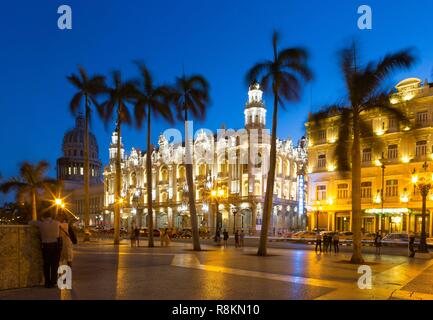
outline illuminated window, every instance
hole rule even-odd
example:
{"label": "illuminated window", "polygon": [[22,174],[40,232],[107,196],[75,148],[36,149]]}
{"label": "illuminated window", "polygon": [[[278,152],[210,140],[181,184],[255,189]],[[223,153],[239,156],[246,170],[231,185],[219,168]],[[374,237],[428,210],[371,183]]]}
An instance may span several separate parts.
{"label": "illuminated window", "polygon": [[326,168],[326,155],[324,154],[322,154],[318,156],[318,159],[317,166],[319,169],[322,168]]}
{"label": "illuminated window", "polygon": [[421,157],[426,155],[427,151],[427,143],[424,139],[423,141],[417,141],[416,144],[416,157]]}
{"label": "illuminated window", "polygon": [[349,194],[348,184],[338,184],[337,187],[337,198],[340,199],[347,199]]}
{"label": "illuminated window", "polygon": [[362,162],[366,163],[367,162],[371,162],[371,148],[367,148],[362,150]]}
{"label": "illuminated window", "polygon": [[83,167],[80,167],[80,175],[83,175],[84,174],[83,169]]}
{"label": "illuminated window", "polygon": [[428,122],[428,115],[427,111],[423,111],[421,112],[417,112],[416,117],[416,122],[417,126],[421,126],[422,127],[427,126]]}
{"label": "illuminated window", "polygon": [[319,132],[318,130],[318,135],[317,144],[325,144],[327,140],[327,135],[326,130],[320,130]]}
{"label": "illuminated window", "polygon": [[390,117],[389,119],[388,128],[388,132],[393,132],[398,131],[399,127],[399,123],[397,119],[394,117]]}
{"label": "illuminated window", "polygon": [[70,167],[68,167],[68,174],[71,175],[72,173],[72,168]]}
{"label": "illuminated window", "polygon": [[366,199],[367,199],[371,198],[372,194],[372,182],[362,182],[361,185],[361,198]]}
{"label": "illuminated window", "polygon": [[386,183],[385,196],[390,197],[397,197],[398,195],[398,180],[387,180]]}
{"label": "illuminated window", "polygon": [[398,145],[394,144],[393,145],[389,145],[388,148],[388,159],[398,159]]}
{"label": "illuminated window", "polygon": [[317,186],[316,187],[316,200],[325,200],[327,199],[326,194],[326,185],[319,185]]}

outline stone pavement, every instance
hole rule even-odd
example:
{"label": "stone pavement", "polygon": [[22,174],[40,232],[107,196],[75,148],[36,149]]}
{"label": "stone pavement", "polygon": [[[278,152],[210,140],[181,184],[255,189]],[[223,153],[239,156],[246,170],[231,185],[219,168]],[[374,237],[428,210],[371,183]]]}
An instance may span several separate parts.
{"label": "stone pavement", "polygon": [[377,256],[367,253],[365,258],[373,273],[371,289],[360,290],[357,284],[359,279],[358,266],[347,263],[351,252],[331,253],[317,255],[313,250],[270,248],[268,257],[257,257],[255,247],[236,248],[232,247],[225,248],[208,245],[203,245],[204,252],[192,252],[190,243],[172,242],[170,247],[147,248],[144,241],[140,244],[144,247],[130,248],[125,240],[117,248],[108,241],[76,245],[73,272],[73,290],[46,289],[40,287],[14,290],[0,291],[0,299],[167,299],[172,300],[197,299],[255,299],[259,300],[272,299],[410,299],[431,299],[433,278],[433,260],[410,259],[405,256],[389,255]]}

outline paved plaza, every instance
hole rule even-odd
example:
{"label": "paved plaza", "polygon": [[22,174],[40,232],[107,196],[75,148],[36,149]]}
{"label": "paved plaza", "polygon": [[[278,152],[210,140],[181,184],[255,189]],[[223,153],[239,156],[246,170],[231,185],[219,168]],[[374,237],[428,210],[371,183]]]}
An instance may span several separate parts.
{"label": "paved plaza", "polygon": [[433,299],[433,260],[411,259],[404,256],[405,248],[384,248],[385,253],[380,256],[374,255],[374,248],[365,248],[366,265],[370,266],[373,273],[371,289],[360,290],[357,284],[359,279],[358,266],[347,262],[350,257],[350,248],[343,248],[339,254],[329,253],[316,254],[310,245],[280,244],[270,244],[269,257],[259,257],[255,255],[257,249],[252,246],[241,248],[214,246],[211,240],[205,241],[202,252],[192,252],[190,242],[172,242],[170,247],[159,247],[147,248],[145,240],[141,242],[142,247],[132,249],[126,239],[118,246],[113,246],[109,240],[101,240],[75,246],[72,290],[46,289],[42,287],[23,289],[0,291],[0,299],[167,299],[171,300],[200,299],[255,299],[259,300],[272,299],[282,300],[297,299]]}

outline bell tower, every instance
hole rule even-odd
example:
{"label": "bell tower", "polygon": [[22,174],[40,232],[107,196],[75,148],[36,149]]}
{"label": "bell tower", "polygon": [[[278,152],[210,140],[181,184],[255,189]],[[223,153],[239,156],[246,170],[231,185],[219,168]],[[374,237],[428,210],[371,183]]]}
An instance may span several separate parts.
{"label": "bell tower", "polygon": [[260,88],[260,83],[254,82],[249,86],[248,97],[248,101],[246,104],[244,112],[245,118],[245,129],[261,129],[265,128],[266,122],[266,109],[263,100],[263,92]]}

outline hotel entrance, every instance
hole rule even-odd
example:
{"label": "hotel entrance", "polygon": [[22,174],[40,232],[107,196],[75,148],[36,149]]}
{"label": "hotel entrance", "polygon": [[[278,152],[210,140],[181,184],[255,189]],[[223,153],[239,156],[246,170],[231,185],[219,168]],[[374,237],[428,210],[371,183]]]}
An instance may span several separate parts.
{"label": "hotel entrance", "polygon": [[366,233],[366,232],[370,233],[374,233],[376,232],[375,227],[375,221],[376,217],[374,216],[369,216],[367,217],[363,217],[362,222],[362,232]]}
{"label": "hotel entrance", "polygon": [[336,213],[335,216],[335,231],[343,232],[346,231],[350,231],[350,214],[349,212],[345,212],[343,213]]}
{"label": "hotel entrance", "polygon": [[373,214],[377,217],[375,225],[375,230],[370,232],[375,232],[381,229],[385,233],[396,233],[407,232],[408,218],[410,213],[410,209],[406,208],[389,208],[379,209],[375,208],[373,209],[366,209],[365,212],[366,215],[371,215]]}

